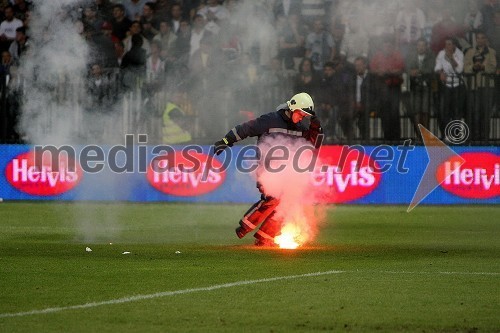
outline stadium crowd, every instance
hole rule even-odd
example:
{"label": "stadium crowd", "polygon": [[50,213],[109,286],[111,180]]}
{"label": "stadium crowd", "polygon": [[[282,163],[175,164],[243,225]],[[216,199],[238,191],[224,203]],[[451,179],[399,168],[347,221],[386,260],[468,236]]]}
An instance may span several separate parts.
{"label": "stadium crowd", "polygon": [[[464,119],[471,129],[471,139],[485,143],[500,139],[500,126],[490,120],[499,116],[500,34],[500,2],[496,0],[418,0],[404,1],[382,0],[262,0],[256,1],[234,0],[86,0],[68,10],[91,51],[86,89],[92,98],[91,109],[98,113],[116,101],[119,93],[141,88],[145,99],[159,93],[167,96],[156,115],[162,127],[162,142],[180,143],[202,138],[210,143],[227,125],[221,124],[220,117],[226,117],[232,123],[270,111],[273,105],[285,101],[296,92],[308,92],[312,97],[330,142],[376,139],[374,120],[379,118],[381,139],[387,143],[397,142],[409,134],[403,132],[402,117],[406,117],[413,128],[410,135],[418,139],[417,123],[429,127],[433,118],[442,136],[446,125],[451,120]],[[2,0],[0,4],[0,33],[2,92],[2,142],[19,142],[15,124],[20,101],[9,97],[8,83],[29,48],[33,4],[25,0]],[[204,125],[195,131],[189,117],[196,117]]]}

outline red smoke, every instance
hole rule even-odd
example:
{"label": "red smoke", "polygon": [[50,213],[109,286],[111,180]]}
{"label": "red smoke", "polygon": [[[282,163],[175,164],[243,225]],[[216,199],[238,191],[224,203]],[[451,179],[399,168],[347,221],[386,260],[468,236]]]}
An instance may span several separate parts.
{"label": "red smoke", "polygon": [[274,138],[266,138],[259,143],[261,155],[261,164],[257,172],[258,181],[262,184],[266,195],[279,199],[279,204],[276,209],[275,219],[282,223],[281,232],[275,239],[275,243],[284,248],[294,248],[313,241],[318,232],[318,225],[321,213],[318,205],[320,194],[311,181],[316,162],[314,147],[304,139],[292,139],[282,136]]}

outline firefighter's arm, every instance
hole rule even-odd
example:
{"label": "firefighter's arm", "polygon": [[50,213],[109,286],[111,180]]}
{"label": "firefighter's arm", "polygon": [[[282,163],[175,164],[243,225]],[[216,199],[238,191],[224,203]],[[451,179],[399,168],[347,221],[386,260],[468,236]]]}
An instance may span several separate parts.
{"label": "firefighter's arm", "polygon": [[224,149],[233,145],[231,142],[230,144],[226,137],[225,137],[220,140],[214,143],[214,151],[213,153],[217,155],[220,155]]}
{"label": "firefighter's arm", "polygon": [[264,116],[251,120],[242,124],[236,126],[232,129],[220,140],[214,143],[214,154],[219,155],[222,151],[228,147],[231,147],[235,143],[244,139],[248,137],[252,137],[261,135],[267,132],[268,126],[268,122],[265,114]]}
{"label": "firefighter's arm", "polygon": [[323,134],[323,130],[319,119],[317,116],[312,116],[310,122],[309,128],[308,130],[304,132],[304,137],[312,143],[317,149],[321,146],[322,142],[322,137],[319,136]]}

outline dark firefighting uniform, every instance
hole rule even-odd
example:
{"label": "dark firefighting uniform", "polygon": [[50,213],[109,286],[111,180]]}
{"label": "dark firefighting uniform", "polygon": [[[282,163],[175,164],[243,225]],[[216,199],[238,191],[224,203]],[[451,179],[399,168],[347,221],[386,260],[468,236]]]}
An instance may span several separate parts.
{"label": "dark firefighting uniform", "polygon": [[[244,123],[235,127],[226,134],[225,138],[230,146],[236,142],[244,139],[248,137],[258,137],[258,143],[266,137],[270,137],[283,136],[296,139],[300,138],[304,138],[316,144],[317,138],[322,132],[319,122],[316,118],[312,119],[310,126],[306,127],[302,121],[296,124],[292,122],[291,118],[286,115],[288,107],[285,103],[279,106],[277,111],[263,115],[256,119]],[[254,236],[258,241],[273,243],[275,237],[279,232],[281,228],[281,222],[274,219],[275,210],[280,201],[276,198],[266,195],[265,190],[257,181],[257,187],[262,194],[261,199],[250,208],[239,222],[245,234],[252,231],[261,225],[259,229]]]}

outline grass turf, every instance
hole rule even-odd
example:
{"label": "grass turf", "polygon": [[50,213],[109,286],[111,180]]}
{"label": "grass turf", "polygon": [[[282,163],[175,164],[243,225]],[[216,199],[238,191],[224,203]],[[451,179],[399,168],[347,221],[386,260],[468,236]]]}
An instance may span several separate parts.
{"label": "grass turf", "polygon": [[[403,207],[372,207],[342,206],[328,208],[327,218],[315,243],[297,251],[253,248],[251,236],[239,241],[234,234],[235,224],[247,206],[176,204],[116,204],[2,203],[0,207],[0,332],[269,332],[313,331],[500,332],[500,207],[419,207],[408,214]],[[129,296],[204,287],[240,281],[328,271],[339,269],[342,273],[242,285],[209,291],[201,291],[124,303],[7,318],[3,314],[111,300]],[[85,252],[87,245],[94,251]]]}

